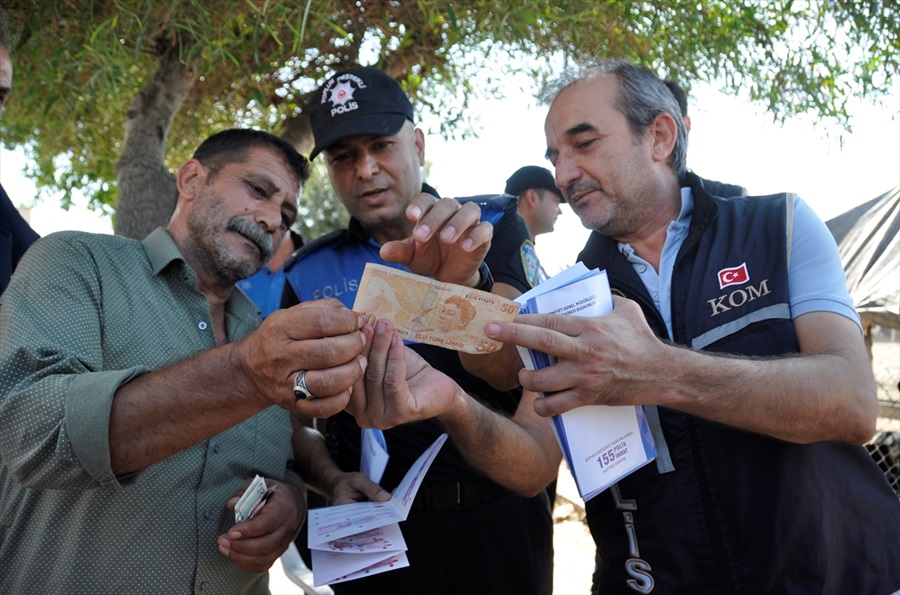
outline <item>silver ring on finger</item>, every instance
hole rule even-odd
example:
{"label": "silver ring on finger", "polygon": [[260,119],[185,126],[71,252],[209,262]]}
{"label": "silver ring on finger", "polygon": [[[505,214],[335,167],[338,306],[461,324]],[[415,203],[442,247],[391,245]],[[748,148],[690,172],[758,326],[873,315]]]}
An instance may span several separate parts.
{"label": "silver ring on finger", "polygon": [[292,386],[294,395],[299,400],[311,400],[315,398],[313,394],[310,391],[307,385],[306,378],[307,371],[301,370],[296,373]]}

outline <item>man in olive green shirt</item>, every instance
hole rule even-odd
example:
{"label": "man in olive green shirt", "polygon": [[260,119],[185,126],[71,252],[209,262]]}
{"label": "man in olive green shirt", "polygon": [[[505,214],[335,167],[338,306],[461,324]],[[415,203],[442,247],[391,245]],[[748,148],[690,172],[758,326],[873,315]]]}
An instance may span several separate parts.
{"label": "man in olive green shirt", "polygon": [[[289,545],[305,515],[302,482],[292,467],[290,410],[311,416],[328,415],[342,408],[366,364],[361,352],[366,341],[358,315],[330,300],[312,303],[274,313],[260,327],[258,310],[233,284],[262,267],[296,217],[298,192],[309,171],[305,159],[283,141],[259,131],[231,130],[209,137],[177,174],[178,202],[170,223],[141,242],[114,236],[62,231],[37,242],[21,262],[0,302],[0,577],[0,593],[267,593],[266,570]],[[320,439],[299,440],[297,470],[335,501],[390,496],[358,474],[341,474],[331,462]],[[274,491],[263,509],[250,520],[235,525],[232,499],[258,473]],[[315,400],[297,400],[291,382],[302,369]]]}

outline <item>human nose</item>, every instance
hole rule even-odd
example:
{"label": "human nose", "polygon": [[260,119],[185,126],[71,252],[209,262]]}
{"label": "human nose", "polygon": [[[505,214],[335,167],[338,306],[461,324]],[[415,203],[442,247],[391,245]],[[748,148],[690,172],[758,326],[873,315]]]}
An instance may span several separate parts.
{"label": "human nose", "polygon": [[273,201],[260,201],[260,207],[257,211],[256,219],[257,223],[261,224],[269,233],[273,233],[280,228],[282,221],[282,217],[280,205]]}
{"label": "human nose", "polygon": [[356,166],[357,177],[361,179],[368,180],[379,171],[379,167],[377,159],[369,153],[365,152],[360,155],[357,159]]}
{"label": "human nose", "polygon": [[[573,159],[560,153],[555,162],[555,182],[565,197],[569,198],[567,188],[580,177],[581,172],[575,163]],[[557,205],[557,211],[561,213],[561,209]]]}

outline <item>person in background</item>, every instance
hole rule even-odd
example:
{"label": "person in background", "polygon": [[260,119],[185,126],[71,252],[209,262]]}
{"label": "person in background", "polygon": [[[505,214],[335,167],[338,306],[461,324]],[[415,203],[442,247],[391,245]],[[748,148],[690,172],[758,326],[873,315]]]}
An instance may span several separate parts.
{"label": "person in background", "polygon": [[[0,295],[6,288],[11,276],[23,254],[39,236],[22,217],[1,185],[0,186]],[[5,12],[0,7],[0,113],[1,115],[12,90],[13,66],[10,53],[11,37]]]}
{"label": "person in background", "polygon": [[[177,173],[178,202],[169,223],[141,241],[110,235],[65,231],[38,240],[25,255],[0,301],[0,514],[0,593],[269,593],[266,570],[286,550],[306,516],[302,478],[340,503],[361,499],[386,500],[391,496],[360,474],[342,474],[328,456],[320,435],[291,432],[290,411],[314,417],[341,411],[365,366],[363,320],[333,299],[275,312],[260,324],[257,307],[233,285],[262,268],[295,220],[299,190],[309,174],[307,161],[288,144],[270,134],[253,130],[226,130],[207,138]],[[261,512],[236,525],[233,508],[238,496],[258,473],[273,491]],[[314,402],[296,398],[297,385],[321,395]]]}
{"label": "person in background", "polygon": [[538,278],[534,286],[544,281],[549,277],[539,262],[533,244],[539,235],[552,232],[556,221],[561,212],[560,205],[564,200],[554,181],[553,176],[546,168],[535,166],[524,166],[512,174],[507,180],[504,193],[518,197],[518,211],[527,225],[532,242],[530,251],[523,246],[522,257],[527,263],[532,258],[537,262]]}
{"label": "person in background", "polygon": [[[494,226],[476,208],[479,201],[438,200],[436,191],[422,182],[425,135],[414,126],[412,104],[397,82],[375,68],[352,68],[329,77],[314,96],[310,106],[315,145],[310,159],[323,156],[336,195],[352,215],[348,227],[308,243],[286,266],[285,306],[332,295],[352,307],[366,262],[402,268],[437,279],[514,298],[530,288],[522,263],[511,248],[529,240],[527,228],[505,196]],[[392,490],[420,454],[444,431],[451,436],[431,466],[402,530],[408,546],[409,567],[333,586],[336,593],[550,594],[552,587],[552,521],[545,489],[559,465],[559,451],[551,448],[539,456],[551,460],[549,474],[518,471],[494,482],[479,471],[480,459],[502,460],[507,454],[478,446],[488,433],[519,420],[520,412],[532,411],[531,397],[518,391],[514,361],[522,362],[513,345],[488,355],[472,355],[414,343],[408,348],[442,379],[438,382],[454,399],[453,416],[389,428],[384,433],[390,458],[381,484]],[[409,216],[418,201],[435,204],[433,208],[453,212],[493,233],[489,251],[476,259],[467,253],[448,253],[443,262],[456,265],[455,273],[423,269],[395,249],[419,245],[430,238],[444,238],[453,243],[462,226],[424,228]],[[349,413],[342,413],[324,420],[324,433],[335,458],[344,471],[360,468],[361,427]],[[549,422],[535,417],[531,432],[553,435]],[[374,328],[373,341],[381,341],[389,334],[382,320]],[[489,265],[473,275],[483,258]],[[504,448],[519,448],[514,442],[503,442]]]}
{"label": "person in background", "polygon": [[284,286],[284,277],[283,264],[295,251],[304,245],[303,237],[293,230],[289,230],[266,265],[253,275],[238,282],[236,286],[247,295],[259,308],[261,317],[265,318],[272,312],[279,309]]}
{"label": "person in background", "polygon": [[[537,277],[533,285],[539,284],[547,280],[549,276],[540,262],[534,247],[538,235],[553,232],[556,220],[561,213],[560,204],[564,200],[551,172],[544,167],[530,165],[521,167],[507,179],[504,193],[518,197],[517,208],[529,231],[531,242],[522,244],[520,252],[527,271],[536,267]],[[555,480],[546,488],[551,505],[555,505],[557,481]]]}
{"label": "person in background", "polygon": [[524,166],[516,171],[507,179],[504,192],[518,197],[518,209],[529,230],[532,239],[536,240],[538,235],[552,232],[556,221],[561,212],[560,204],[565,202],[560,190],[556,187],[552,172],[540,166]]}
{"label": "person in background", "polygon": [[[749,194],[746,188],[738,185],[706,179],[707,178],[699,178],[707,191],[714,196],[727,197],[746,196]],[[677,101],[683,121],[686,133],[689,134],[691,129],[691,119],[688,113],[688,101],[687,94],[678,82],[671,78],[667,78],[663,81]]]}

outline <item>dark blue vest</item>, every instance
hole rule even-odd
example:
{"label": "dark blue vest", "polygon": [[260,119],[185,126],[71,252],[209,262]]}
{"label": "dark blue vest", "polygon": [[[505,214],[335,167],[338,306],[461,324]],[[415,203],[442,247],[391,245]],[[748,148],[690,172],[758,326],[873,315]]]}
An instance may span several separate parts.
{"label": "dark blue vest", "polygon": [[[711,593],[874,593],[900,587],[900,505],[883,476],[863,447],[835,443],[791,444],[660,407],[660,421],[676,470],[661,476],[654,465],[643,468],[587,504],[588,521],[604,562],[598,572],[600,592]],[[673,336],[677,344],[707,351],[752,356],[773,356],[800,352],[789,310],[788,268],[792,199],[789,195],[724,199],[711,197],[692,174],[688,176],[696,204],[691,227],[676,260],[672,283]],[[666,327],[639,277],[618,250],[616,240],[593,233],[579,258],[589,267],[607,269],[612,289],[639,303],[652,329],[666,339]]]}
{"label": "dark blue vest", "polygon": [[352,308],[366,263],[372,262],[399,269],[406,270],[402,265],[383,261],[379,255],[380,245],[360,229],[357,222],[351,221],[350,228],[332,232],[308,244],[296,252],[285,265],[286,289],[292,290],[299,301],[308,301],[325,298],[334,298],[340,300],[347,308]]}

